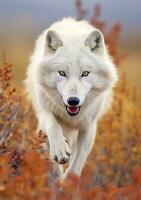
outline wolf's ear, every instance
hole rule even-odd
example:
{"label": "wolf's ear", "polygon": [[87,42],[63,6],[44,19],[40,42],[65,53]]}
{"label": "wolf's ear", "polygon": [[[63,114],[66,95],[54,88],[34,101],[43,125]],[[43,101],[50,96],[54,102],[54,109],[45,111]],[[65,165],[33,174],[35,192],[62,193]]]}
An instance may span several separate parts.
{"label": "wolf's ear", "polygon": [[97,51],[102,52],[104,49],[105,48],[104,39],[102,32],[99,30],[97,29],[95,30],[91,33],[89,35],[85,42],[85,45],[89,47],[92,52]]}
{"label": "wolf's ear", "polygon": [[54,31],[50,31],[52,30],[48,31],[47,35],[46,36],[46,47],[53,51],[56,51],[59,47],[63,46],[63,44],[58,34]]}

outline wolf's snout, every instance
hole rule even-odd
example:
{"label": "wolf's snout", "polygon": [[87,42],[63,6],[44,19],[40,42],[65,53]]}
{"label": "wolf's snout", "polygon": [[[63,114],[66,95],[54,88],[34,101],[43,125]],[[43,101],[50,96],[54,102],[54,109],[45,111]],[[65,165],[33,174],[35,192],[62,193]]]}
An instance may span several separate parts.
{"label": "wolf's snout", "polygon": [[78,106],[79,102],[80,102],[79,98],[75,97],[69,97],[67,100],[69,106]]}
{"label": "wolf's snout", "polygon": [[66,105],[66,109],[67,113],[71,116],[74,116],[78,114],[80,110],[80,107],[82,106],[79,106],[80,100],[78,97],[69,97],[67,100],[67,104],[69,105]]}

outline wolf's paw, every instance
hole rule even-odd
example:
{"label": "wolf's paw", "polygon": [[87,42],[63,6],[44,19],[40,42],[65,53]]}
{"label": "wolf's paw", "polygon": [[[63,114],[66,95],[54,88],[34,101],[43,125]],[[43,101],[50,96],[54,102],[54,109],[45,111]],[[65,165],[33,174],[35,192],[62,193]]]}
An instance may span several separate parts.
{"label": "wolf's paw", "polygon": [[63,140],[65,141],[56,141],[56,144],[51,144],[50,147],[50,152],[52,159],[59,163],[60,164],[64,164],[68,162],[70,160],[71,152],[69,145],[67,141],[68,140]]}

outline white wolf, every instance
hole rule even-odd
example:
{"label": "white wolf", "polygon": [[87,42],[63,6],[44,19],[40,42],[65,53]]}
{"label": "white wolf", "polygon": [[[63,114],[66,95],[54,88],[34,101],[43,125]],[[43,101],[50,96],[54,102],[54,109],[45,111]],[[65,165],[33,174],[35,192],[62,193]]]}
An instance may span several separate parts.
{"label": "white wolf", "polygon": [[[74,173],[80,176],[85,162],[90,152],[95,138],[97,122],[101,116],[105,113],[111,104],[112,94],[112,90],[117,80],[117,72],[115,66],[112,61],[105,46],[103,34],[97,29],[92,26],[86,21],[77,21],[71,18],[66,18],[61,21],[55,23],[45,31],[43,33],[37,40],[35,49],[27,72],[26,87],[29,94],[38,119],[39,124],[38,128],[48,135],[48,139],[51,159],[52,159],[57,173],[61,178],[65,178],[70,173]],[[62,164],[69,162],[68,167],[64,173]]]}

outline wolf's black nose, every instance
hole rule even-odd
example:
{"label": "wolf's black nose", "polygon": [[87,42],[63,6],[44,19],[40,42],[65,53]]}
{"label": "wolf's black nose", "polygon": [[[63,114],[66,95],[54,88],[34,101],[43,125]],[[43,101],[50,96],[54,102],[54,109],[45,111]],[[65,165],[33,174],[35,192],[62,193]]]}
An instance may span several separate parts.
{"label": "wolf's black nose", "polygon": [[68,104],[71,106],[77,106],[78,105],[80,101],[79,98],[75,97],[69,97],[67,100]]}

